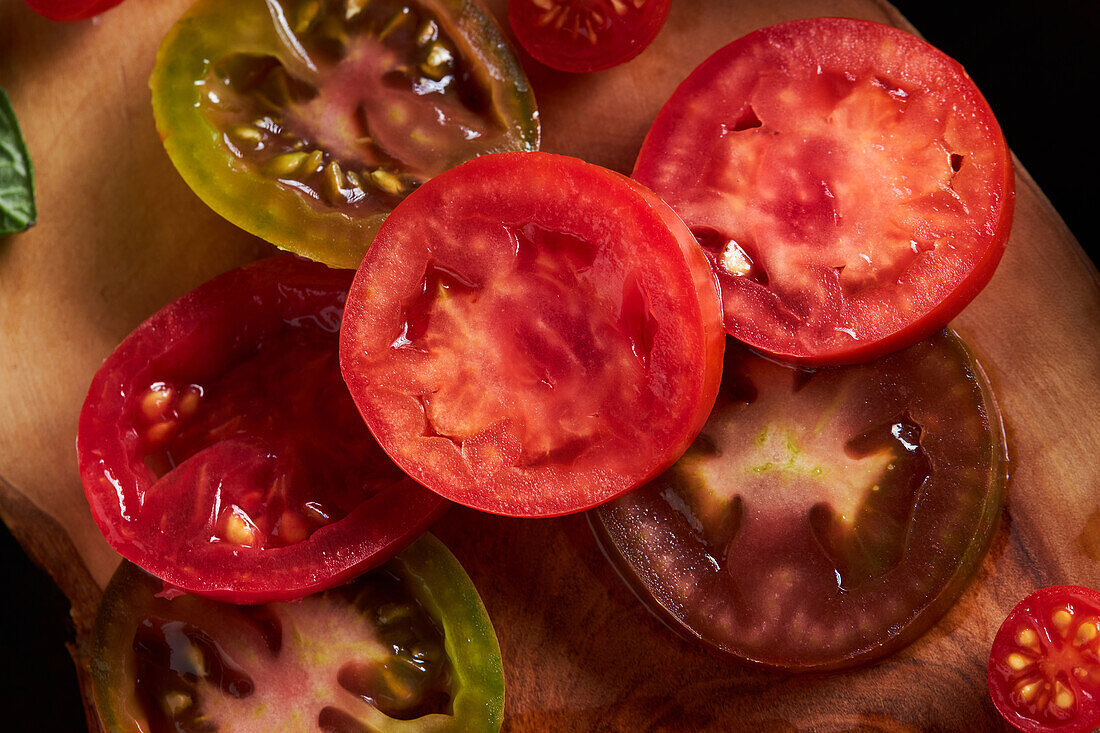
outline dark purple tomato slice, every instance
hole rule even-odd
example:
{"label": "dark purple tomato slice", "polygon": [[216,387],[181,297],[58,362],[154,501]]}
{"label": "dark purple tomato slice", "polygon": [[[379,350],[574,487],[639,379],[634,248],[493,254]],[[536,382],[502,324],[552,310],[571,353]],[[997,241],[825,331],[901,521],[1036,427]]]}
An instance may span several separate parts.
{"label": "dark purple tomato slice", "polygon": [[863,365],[806,371],[778,365],[729,342],[722,385],[715,408],[696,441],[677,464],[651,484],[598,510],[598,533],[654,610],[688,635],[747,662],[792,670],[837,668],[874,659],[915,639],[953,603],[986,551],[999,515],[1005,474],[1005,442],[996,405],[981,372],[957,336],[944,332],[902,351]]}
{"label": "dark purple tomato slice", "polygon": [[817,18],[789,22],[757,30],[719,50],[692,72],[663,107],[643,143],[633,175],[668,201],[704,246],[722,288],[727,332],[751,346],[785,361],[809,366],[864,361],[909,345],[943,328],[989,282],[1004,250],[1013,218],[1014,178],[1010,152],[989,106],[960,65],[914,35],[884,25],[851,19]]}
{"label": "dark purple tomato slice", "polygon": [[508,4],[509,22],[520,44],[538,61],[556,70],[581,73],[604,70],[628,61],[643,51],[654,39],[666,21],[671,4],[670,0],[510,0]]}
{"label": "dark purple tomato slice", "polygon": [[341,366],[349,388],[370,429],[392,458],[416,480],[451,500],[485,511],[514,516],[553,516],[589,509],[655,477],[683,453],[703,425],[718,389],[724,341],[718,292],[706,261],[688,230],[660,198],[623,176],[574,158],[540,153],[512,153],[480,157],[436,177],[407,198],[387,220],[360,267],[350,291],[341,337]]}
{"label": "dark purple tomato slice", "polygon": [[384,217],[404,196],[431,177],[463,161],[489,152],[538,149],[539,126],[533,93],[494,19],[477,1],[446,0],[198,0],[169,32],[160,48],[151,80],[156,125],[172,162],[197,195],[226,219],[282,248],[340,267],[355,268]]}
{"label": "dark purple tomato slice", "polygon": [[110,581],[98,614],[92,648],[91,669],[96,710],[106,733],[132,732],[163,733],[230,731],[321,731],[329,733],[413,733],[417,731],[488,733],[499,729],[503,715],[504,681],[500,651],[492,625],[476,591],[458,561],[434,538],[426,534],[380,567],[350,583],[295,602],[250,606],[230,605],[190,595],[169,599],[159,596],[160,582],[125,561]]}
{"label": "dark purple tomato slice", "polygon": [[422,531],[444,510],[445,502],[408,479],[384,454],[361,421],[338,369],[338,331],[351,274],[289,256],[263,260],[218,277],[158,311],[123,341],[94,377],[80,417],[77,447],[83,485],[94,517],[110,544],[122,555],[176,588],[236,603],[296,598],[334,585],[384,560]]}
{"label": "dark purple tomato slice", "polygon": [[1025,733],[1086,733],[1100,728],[1100,591],[1080,586],[1062,585],[1039,589],[1020,601],[1010,612],[994,638],[988,664],[989,691],[996,708],[1008,722]]}

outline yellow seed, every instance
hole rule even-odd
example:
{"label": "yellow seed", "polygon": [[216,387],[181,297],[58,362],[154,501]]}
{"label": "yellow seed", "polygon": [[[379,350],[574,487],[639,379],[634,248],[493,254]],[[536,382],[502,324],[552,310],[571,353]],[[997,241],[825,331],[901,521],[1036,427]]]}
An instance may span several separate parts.
{"label": "yellow seed", "polygon": [[325,169],[324,179],[325,191],[326,196],[331,204],[337,204],[345,201],[343,190],[343,175],[339,165],[336,161],[331,161]]}
{"label": "yellow seed", "polygon": [[1017,632],[1016,641],[1019,646],[1035,650],[1038,649],[1038,638],[1036,633],[1031,627],[1023,627]]}
{"label": "yellow seed", "polygon": [[1072,615],[1067,609],[1062,608],[1053,612],[1051,618],[1052,622],[1061,634],[1065,635],[1072,620]]}
{"label": "yellow seed", "polygon": [[288,545],[298,543],[306,539],[309,535],[309,526],[304,518],[295,512],[289,510],[284,511],[279,520],[277,533],[284,543]]}
{"label": "yellow seed", "polygon": [[424,46],[433,41],[438,37],[438,27],[433,20],[427,20],[420,28],[417,35],[416,41],[419,46]]}
{"label": "yellow seed", "polygon": [[1054,704],[1063,709],[1068,709],[1072,707],[1074,702],[1074,696],[1071,690],[1060,682],[1056,682],[1055,687]]}
{"label": "yellow seed", "polygon": [[1007,656],[1006,661],[1010,668],[1015,671],[1020,671],[1032,662],[1028,658],[1018,653],[1013,652]]}
{"label": "yellow seed", "polygon": [[299,172],[299,177],[304,178],[311,175],[321,168],[324,162],[324,153],[320,150],[316,149],[309,153]]}
{"label": "yellow seed", "polygon": [[1040,688],[1040,682],[1036,681],[1025,684],[1022,684],[1017,687],[1017,693],[1021,698],[1027,702],[1031,702],[1036,696]]}
{"label": "yellow seed", "polygon": [[184,711],[191,706],[193,701],[190,695],[184,692],[177,690],[172,690],[165,694],[164,701],[164,708],[166,713],[171,717],[177,717]]}
{"label": "yellow seed", "polygon": [[163,383],[155,383],[145,393],[141,401],[141,410],[144,417],[151,422],[156,421],[162,418],[171,404],[174,397],[174,391],[172,387]]}
{"label": "yellow seed", "polygon": [[193,385],[185,390],[179,401],[177,408],[178,415],[183,419],[189,418],[193,416],[197,413],[202,397],[201,388]]}
{"label": "yellow seed", "polygon": [[345,19],[350,20],[354,18],[362,12],[366,8],[369,3],[369,0],[346,0]]}
{"label": "yellow seed", "polygon": [[439,80],[447,73],[449,67],[453,60],[453,55],[449,48],[439,42],[434,42],[430,48],[425,61],[420,67],[423,72],[434,79]]}
{"label": "yellow seed", "polygon": [[303,152],[290,152],[273,157],[264,164],[263,169],[264,174],[273,178],[294,178],[306,160],[307,154]]}
{"label": "yellow seed", "polygon": [[611,4],[613,8],[616,13],[621,16],[627,12],[628,8],[622,0],[611,0]]}
{"label": "yellow seed", "polygon": [[250,125],[239,125],[230,130],[230,137],[236,142],[250,147],[254,147],[263,141],[263,136],[262,131]]}
{"label": "yellow seed", "polygon": [[243,511],[235,506],[227,517],[224,538],[235,544],[243,546],[251,546],[256,540],[256,530]]}
{"label": "yellow seed", "polygon": [[177,425],[175,420],[165,420],[151,426],[146,433],[146,442],[151,446],[159,446],[165,444],[171,439],[175,432]]}
{"label": "yellow seed", "polygon": [[348,171],[345,175],[349,184],[354,188],[362,188],[362,180],[358,174],[354,171]]}
{"label": "yellow seed", "polygon": [[304,33],[308,31],[318,16],[321,8],[320,0],[308,0],[299,6],[295,23],[294,28],[295,33]]}
{"label": "yellow seed", "polygon": [[1082,646],[1096,639],[1100,632],[1096,621],[1090,621],[1082,624],[1078,629],[1074,641],[1075,645]]}
{"label": "yellow seed", "polygon": [[372,182],[377,186],[388,193],[395,195],[402,193],[404,189],[403,185],[398,177],[391,173],[382,169],[378,169],[371,172],[370,177]]}

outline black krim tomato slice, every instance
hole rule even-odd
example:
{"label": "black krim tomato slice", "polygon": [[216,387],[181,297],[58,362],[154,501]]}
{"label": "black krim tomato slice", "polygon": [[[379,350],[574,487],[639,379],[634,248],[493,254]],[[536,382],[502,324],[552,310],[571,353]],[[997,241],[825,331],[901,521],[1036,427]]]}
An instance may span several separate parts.
{"label": "black krim tomato slice", "polygon": [[188,595],[169,600],[158,595],[159,582],[125,561],[108,585],[96,622],[91,667],[96,708],[106,733],[141,730],[148,733],[204,731],[322,731],[336,733],[486,732],[499,730],[503,716],[504,682],[500,650],[491,622],[473,585],[456,559],[432,535],[423,536],[382,566],[347,584],[295,602],[241,607]]}
{"label": "black krim tomato slice", "polygon": [[653,41],[668,17],[671,0],[510,0],[508,4],[509,22],[520,44],[538,61],[557,70],[582,73],[607,69],[633,59]]}
{"label": "black krim tomato slice", "polygon": [[989,660],[989,690],[995,706],[1008,722],[1025,733],[1086,733],[1100,729],[1100,591],[1085,587],[1064,585],[1039,589],[1025,598],[1013,608],[995,636]]}
{"label": "black krim tomato slice", "polygon": [[276,245],[334,266],[354,269],[382,220],[398,201],[427,179],[467,159],[494,151],[538,149],[539,127],[534,98],[521,69],[492,17],[474,0],[199,0],[170,31],[160,48],[151,83],[156,124],[170,158],[191,188],[221,216]]}
{"label": "black krim tomato slice", "polygon": [[687,636],[750,663],[796,671],[837,668],[864,662],[897,649],[920,635],[954,602],[987,550],[1000,511],[1005,475],[1005,443],[997,409],[982,373],[956,336],[944,332],[900,352],[863,365],[805,371],[780,365],[729,342],[722,384],[713,413],[692,447],[676,465],[651,484],[599,509],[593,522],[604,545],[655,612]]}
{"label": "black krim tomato slice", "polygon": [[338,371],[338,330],[351,273],[286,255],[261,261],[218,277],[158,311],[126,338],[95,375],[80,417],[77,450],[83,485],[97,524],[116,551],[175,588],[223,600],[252,603],[296,598],[337,584],[383,561],[419,534],[445,509],[445,501],[409,480],[384,454],[363,424]]}
{"label": "black krim tomato slice", "polygon": [[705,249],[721,284],[727,332],[753,347],[788,362],[812,365],[860,362],[907,346],[947,325],[990,280],[1004,250],[1013,216],[1014,180],[1010,152],[989,106],[959,64],[918,38],[888,26],[850,19],[821,18],[790,22],[758,30],[726,46],[700,65],[679,87],[656,118],[637,159],[633,177],[662,195],[683,218]]}
{"label": "black krim tomato slice", "polygon": [[73,21],[86,19],[103,12],[119,4],[122,0],[25,0],[26,4],[38,14],[55,21]]}
{"label": "black krim tomato slice", "polygon": [[484,511],[513,516],[554,516],[590,508],[649,480],[676,461],[702,427],[719,386],[724,338],[720,298],[706,260],[687,228],[658,197],[625,177],[573,158],[539,153],[514,153],[480,157],[431,180],[399,205],[380,231],[351,285],[341,337],[341,367],[356,404],[375,436],[398,465],[427,487],[455,501]]}

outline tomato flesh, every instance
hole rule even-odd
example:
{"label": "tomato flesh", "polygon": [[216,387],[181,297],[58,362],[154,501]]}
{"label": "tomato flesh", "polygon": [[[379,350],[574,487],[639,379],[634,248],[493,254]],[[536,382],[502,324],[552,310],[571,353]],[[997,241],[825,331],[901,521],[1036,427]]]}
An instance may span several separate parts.
{"label": "tomato flesh", "polygon": [[459,503],[503,515],[550,516],[583,510],[636,486],[670,465],[685,449],[705,420],[719,381],[723,340],[717,291],[704,260],[690,234],[658,198],[619,175],[571,158],[534,153],[485,156],[435,178],[394,210],[365,259],[351,288],[341,339],[341,368],[362,415],[389,455],[416,480]]}
{"label": "tomato flesh", "polygon": [[158,597],[159,582],[128,563],[123,563],[108,586],[96,623],[91,665],[96,708],[106,731],[262,731],[312,729],[327,731],[391,731],[395,730],[488,731],[500,729],[504,687],[499,648],[484,608],[460,565],[435,538],[425,536],[382,566],[348,584],[295,602],[239,607],[188,595],[171,599]]}
{"label": "tomato flesh", "polygon": [[598,534],[655,611],[691,637],[747,662],[793,670],[836,668],[868,661],[916,638],[953,602],[988,547],[999,511],[1005,475],[1005,447],[995,405],[979,371],[956,337],[941,335],[867,365],[804,371],[782,366],[729,343],[722,388],[707,424],[682,460],[652,483],[599,509]]}
{"label": "tomato flesh", "polygon": [[1100,726],[1100,592],[1080,586],[1051,586],[1032,593],[1013,608],[994,639],[989,660],[989,690],[995,705],[1008,722],[1026,733],[1049,733],[1053,731],[1084,733]]}
{"label": "tomato flesh", "polygon": [[667,18],[671,4],[670,0],[511,0],[508,4],[509,22],[521,45],[538,61],[557,70],[581,73],[603,70],[626,62],[638,55],[653,41]]}
{"label": "tomato flesh", "polygon": [[86,19],[99,14],[119,4],[122,0],[25,0],[26,4],[37,13],[51,20],[60,21],[73,21]]}
{"label": "tomato flesh", "polygon": [[1009,150],[986,102],[958,64],[924,42],[900,30],[864,21],[824,18],[785,23],[751,33],[712,55],[683,82],[655,120],[636,162],[634,177],[663,196],[690,226],[705,249],[722,287],[727,332],[754,347],[790,362],[812,365],[858,362],[901,348],[945,326],[989,281],[1003,251],[1013,217],[1014,181]]}
{"label": "tomato flesh", "polygon": [[78,446],[82,477],[94,516],[108,540],[122,554],[177,588],[237,602],[293,598],[334,584],[385,559],[438,516],[445,505],[431,493],[412,484],[386,456],[363,425],[338,371],[337,337],[349,273],[282,256],[228,273],[167,306],[129,336],[96,374],[81,416]]}
{"label": "tomato flesh", "polygon": [[200,197],[229,219],[279,246],[337,266],[354,268],[384,216],[409,192],[434,175],[465,160],[493,151],[537,149],[539,132],[532,94],[493,21],[479,6],[454,0],[339,2],[312,0],[248,0],[231,4],[202,0],[186,14],[162,43],[152,81],[157,122],[171,159]]}

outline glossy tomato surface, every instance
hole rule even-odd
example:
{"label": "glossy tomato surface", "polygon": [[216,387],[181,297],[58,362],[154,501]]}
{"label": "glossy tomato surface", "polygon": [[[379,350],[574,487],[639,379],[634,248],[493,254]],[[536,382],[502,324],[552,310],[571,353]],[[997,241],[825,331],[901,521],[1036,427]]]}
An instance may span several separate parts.
{"label": "glossy tomato surface", "polygon": [[538,61],[557,70],[582,73],[607,69],[630,60],[643,51],[655,38],[668,16],[671,0],[510,0],[508,4],[509,22],[521,45]]}
{"label": "glossy tomato surface", "polygon": [[657,116],[638,156],[633,177],[663,196],[684,219],[705,249],[721,284],[727,330],[737,338],[784,361],[812,365],[858,362],[900,349],[941,328],[968,304],[990,279],[1003,252],[1013,216],[1014,182],[1010,153],[990,108],[960,65],[916,37],[885,25],[848,19],[820,18],[788,22],[756,31],[717,51],[684,81]]}
{"label": "glossy tomato surface", "polygon": [[1039,589],[1025,598],[1012,609],[995,637],[989,659],[989,691],[996,707],[1009,723],[1027,733],[1086,733],[1100,728],[1100,592],[1086,587],[1064,585]]}
{"label": "glossy tomato surface", "polygon": [[536,150],[540,134],[534,99],[524,75],[494,20],[478,3],[465,0],[375,0],[371,2],[324,0],[199,0],[170,31],[160,47],[151,83],[156,124],[170,158],[188,184],[212,208],[230,221],[278,246],[337,267],[356,268],[377,227],[397,202],[427,179],[471,157],[499,150]]}
{"label": "glossy tomato surface", "polygon": [[655,195],[622,176],[573,158],[537,153],[480,157],[434,179],[404,201],[384,224],[351,285],[341,338],[341,369],[362,415],[389,455],[416,480],[453,501],[494,513],[522,516],[554,516],[587,509],[641,484],[672,464],[688,446],[706,419],[719,384],[724,337],[717,289],[704,257],[683,223]]}
{"label": "glossy tomato surface", "polygon": [[500,651],[491,623],[476,591],[460,564],[435,537],[425,535],[380,567],[345,585],[295,602],[240,607],[191,596],[158,598],[159,582],[125,561],[109,584],[97,618],[91,666],[96,709],[107,733],[127,731],[285,731],[314,730],[345,733],[426,731],[476,733],[498,730],[503,716],[504,682]]}
{"label": "glossy tomato surface", "polygon": [[122,0],[25,0],[26,4],[37,13],[49,19],[57,21],[73,21],[86,19],[103,12],[119,4]]}
{"label": "glossy tomato surface", "polygon": [[747,662],[795,671],[838,668],[872,660],[913,640],[954,602],[988,547],[1000,511],[1005,475],[1005,443],[996,406],[979,369],[956,336],[944,332],[905,350],[864,365],[805,371],[776,364],[729,342],[722,386],[714,409],[697,440],[677,464],[651,484],[598,509],[596,524],[601,541],[652,609],[685,635]]}
{"label": "glossy tomato surface", "polygon": [[95,519],[110,544],[124,556],[175,588],[233,602],[258,602],[296,598],[338,583],[383,561],[426,528],[445,509],[443,500],[407,479],[387,457],[364,427],[339,373],[337,332],[351,274],[287,255],[261,261],[220,276],[161,309],[123,341],[95,375],[80,417],[77,450],[83,485]]}

